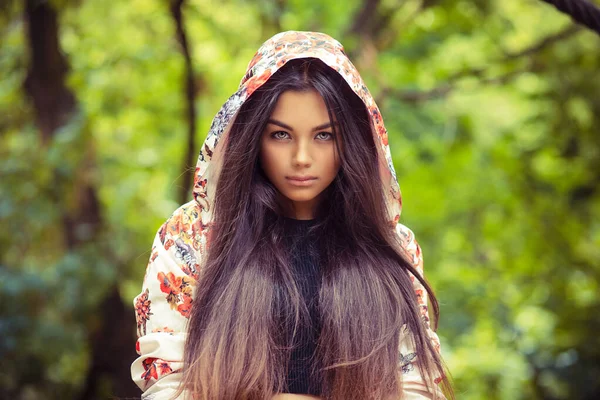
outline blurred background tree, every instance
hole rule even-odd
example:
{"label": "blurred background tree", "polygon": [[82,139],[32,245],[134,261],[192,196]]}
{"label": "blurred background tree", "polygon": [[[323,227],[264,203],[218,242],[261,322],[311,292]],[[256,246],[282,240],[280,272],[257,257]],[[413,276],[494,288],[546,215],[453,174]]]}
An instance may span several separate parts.
{"label": "blurred background tree", "polygon": [[427,275],[441,302],[440,338],[460,399],[600,399],[600,72],[600,38],[590,30],[575,25],[568,16],[539,0],[351,0],[347,1],[139,0],[120,1],[82,0],[2,0],[0,7],[0,380],[0,397],[9,399],[101,399],[139,396],[128,369],[135,356],[135,326],[132,299],[139,292],[153,236],[160,225],[179,204],[191,198],[191,177],[197,153],[216,111],[236,88],[249,60],[264,40],[280,30],[313,30],[325,32],[342,41],[382,109],[404,198],[403,222],[414,230],[424,250]]}

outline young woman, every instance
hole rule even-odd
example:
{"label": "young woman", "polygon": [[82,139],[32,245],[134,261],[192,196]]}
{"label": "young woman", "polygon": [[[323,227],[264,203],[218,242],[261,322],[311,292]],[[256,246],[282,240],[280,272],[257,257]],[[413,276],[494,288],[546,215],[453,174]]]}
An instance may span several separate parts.
{"label": "young woman", "polygon": [[437,301],[422,275],[421,251],[410,230],[399,223],[401,199],[382,118],[368,90],[339,43],[325,34],[310,32],[283,32],[266,41],[252,60],[238,90],[217,113],[199,157],[194,186],[194,200],[178,208],[157,233],[141,291],[135,300],[138,332],[137,351],[140,356],[132,365],[132,378],[144,392],[143,399],[349,399],[431,399],[453,396],[440,359],[438,338],[430,326],[427,303],[429,296],[437,319]]}

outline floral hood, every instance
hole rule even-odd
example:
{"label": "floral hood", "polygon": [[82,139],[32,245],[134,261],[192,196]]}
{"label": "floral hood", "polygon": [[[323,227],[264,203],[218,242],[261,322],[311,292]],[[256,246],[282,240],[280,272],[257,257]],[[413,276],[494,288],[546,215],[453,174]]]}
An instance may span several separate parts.
{"label": "floral hood", "polygon": [[317,58],[339,73],[365,104],[371,117],[372,129],[378,149],[380,162],[380,178],[386,194],[390,222],[393,226],[399,221],[401,210],[401,195],[390,153],[387,133],[379,109],[355,67],[348,58],[341,43],[325,34],[316,32],[286,31],[278,34],[267,40],[258,50],[251,61],[237,91],[225,103],[215,117],[200,153],[196,167],[194,185],[194,198],[203,210],[202,222],[207,225],[210,221],[211,201],[218,175],[213,170],[219,170],[211,165],[219,158],[220,150],[218,145],[241,106],[252,93],[267,81],[272,75],[289,61],[298,58]]}

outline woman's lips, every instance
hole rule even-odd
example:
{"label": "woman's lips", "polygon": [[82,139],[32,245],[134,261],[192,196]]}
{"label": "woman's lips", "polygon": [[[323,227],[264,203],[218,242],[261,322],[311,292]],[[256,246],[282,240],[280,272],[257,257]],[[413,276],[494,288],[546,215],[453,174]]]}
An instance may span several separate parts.
{"label": "woman's lips", "polygon": [[303,187],[312,185],[315,182],[317,178],[313,177],[286,177],[286,179],[291,185]]}

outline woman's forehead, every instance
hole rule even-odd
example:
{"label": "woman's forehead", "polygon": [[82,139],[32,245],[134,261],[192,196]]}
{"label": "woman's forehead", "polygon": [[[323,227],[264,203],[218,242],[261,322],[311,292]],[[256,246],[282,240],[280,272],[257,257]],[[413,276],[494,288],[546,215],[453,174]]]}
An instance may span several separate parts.
{"label": "woman's forehead", "polygon": [[329,115],[327,107],[321,95],[315,90],[307,91],[286,91],[280,95],[276,105],[270,117],[271,120],[275,120],[283,123],[295,129],[299,128],[303,130],[307,129],[311,130],[316,127],[330,123]]}

